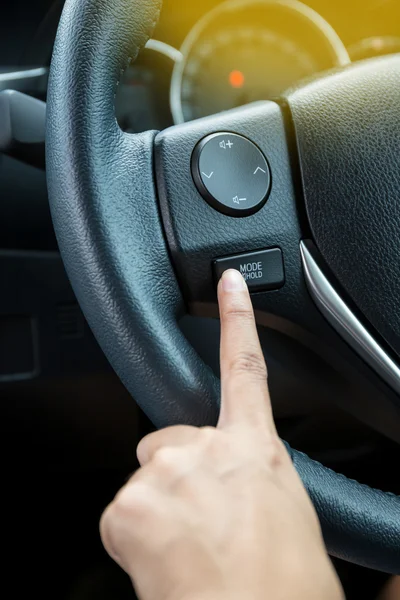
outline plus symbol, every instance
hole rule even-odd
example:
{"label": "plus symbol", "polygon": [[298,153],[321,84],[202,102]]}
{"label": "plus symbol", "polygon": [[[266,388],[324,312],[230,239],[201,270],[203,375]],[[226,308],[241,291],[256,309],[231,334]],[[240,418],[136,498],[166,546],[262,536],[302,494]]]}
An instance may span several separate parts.
{"label": "plus symbol", "polygon": [[229,147],[230,150],[231,148],[233,145],[233,144],[229,139],[226,145]]}

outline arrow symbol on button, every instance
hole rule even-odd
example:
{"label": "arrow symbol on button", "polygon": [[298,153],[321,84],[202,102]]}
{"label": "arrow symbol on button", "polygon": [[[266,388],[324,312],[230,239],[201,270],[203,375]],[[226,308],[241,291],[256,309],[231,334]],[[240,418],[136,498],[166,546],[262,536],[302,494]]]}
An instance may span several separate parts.
{"label": "arrow symbol on button", "polygon": [[258,171],[262,171],[265,175],[266,171],[260,167],[257,167],[257,168],[254,172],[253,174],[255,175]]}
{"label": "arrow symbol on button", "polygon": [[210,175],[208,175],[203,172],[202,171],[202,176],[203,174],[206,178],[210,179],[212,176],[214,172],[211,172]]}

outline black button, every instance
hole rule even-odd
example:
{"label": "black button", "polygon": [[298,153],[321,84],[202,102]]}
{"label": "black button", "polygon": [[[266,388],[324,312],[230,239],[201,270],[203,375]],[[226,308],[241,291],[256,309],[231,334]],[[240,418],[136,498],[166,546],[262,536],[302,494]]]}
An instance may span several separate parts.
{"label": "black button", "polygon": [[218,259],[214,261],[214,272],[217,283],[225,270],[233,268],[241,272],[247,283],[250,291],[255,292],[277,289],[283,286],[285,279],[282,251],[277,248],[228,257]]}
{"label": "black button", "polygon": [[271,178],[269,166],[266,159],[261,151],[253,142],[242,136],[235,134],[222,132],[210,135],[199,142],[192,155],[192,174],[196,185],[203,198],[218,211],[231,216],[246,216],[252,214],[261,208],[268,198],[271,184]]}

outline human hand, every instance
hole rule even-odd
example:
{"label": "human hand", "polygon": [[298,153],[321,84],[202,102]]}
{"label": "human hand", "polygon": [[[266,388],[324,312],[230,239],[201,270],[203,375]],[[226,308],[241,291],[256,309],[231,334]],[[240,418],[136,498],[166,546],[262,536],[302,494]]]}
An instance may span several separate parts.
{"label": "human hand", "polygon": [[343,593],[324,546],[317,517],[309,498],[275,429],[268,390],[266,368],[257,333],[251,301],[246,284],[238,271],[226,271],[218,287],[221,322],[221,412],[217,428],[173,427],[153,433],[142,440],[136,451],[141,467],[117,495],[102,517],[101,532],[103,543],[110,555],[131,576],[140,600],[231,600],[238,599],[265,600],[337,600],[343,598]]}

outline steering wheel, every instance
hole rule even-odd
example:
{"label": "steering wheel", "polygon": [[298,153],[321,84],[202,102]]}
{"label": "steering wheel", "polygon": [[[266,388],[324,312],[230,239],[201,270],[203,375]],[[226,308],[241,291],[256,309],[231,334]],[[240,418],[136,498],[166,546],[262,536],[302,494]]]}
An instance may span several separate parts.
{"label": "steering wheel", "polygon": [[[179,328],[179,318],[187,311],[197,315],[218,316],[214,273],[235,261],[250,278],[261,279],[253,297],[257,320],[311,345],[339,371],[366,391],[354,398],[353,410],[393,437],[400,434],[400,243],[400,55],[368,61],[331,73],[285,95],[280,102],[261,102],[158,132],[126,135],[118,126],[113,105],[120,76],[149,38],[160,14],[160,0],[67,0],[57,35],[49,80],[47,128],[47,174],[51,208],[61,253],[79,303],[106,356],[131,394],[158,428],[184,422],[195,425],[215,424],[218,415],[219,381],[199,357]],[[400,573],[400,497],[369,488],[332,471],[293,449],[288,450],[317,510],[329,553],[350,561],[389,573]],[[231,193],[238,181],[244,181],[248,188]],[[215,179],[205,169],[211,165]]]}

